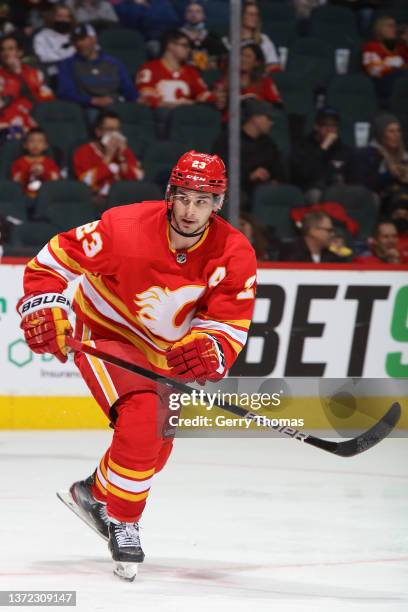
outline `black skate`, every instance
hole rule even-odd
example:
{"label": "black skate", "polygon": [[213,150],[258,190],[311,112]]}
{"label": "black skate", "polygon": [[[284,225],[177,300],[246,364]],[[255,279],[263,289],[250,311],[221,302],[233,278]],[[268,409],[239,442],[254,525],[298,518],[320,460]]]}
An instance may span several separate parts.
{"label": "black skate", "polygon": [[114,574],[123,579],[129,581],[133,581],[138,571],[138,564],[142,563],[145,556],[141,547],[138,522],[130,523],[111,521],[109,525],[109,549],[111,552],[114,563]]}
{"label": "black skate", "polygon": [[57,497],[90,527],[106,540],[109,540],[109,520],[106,509],[106,505],[96,500],[91,493],[91,487],[94,483],[95,479],[95,473],[86,479],[73,483],[68,491],[62,491],[57,493]]}

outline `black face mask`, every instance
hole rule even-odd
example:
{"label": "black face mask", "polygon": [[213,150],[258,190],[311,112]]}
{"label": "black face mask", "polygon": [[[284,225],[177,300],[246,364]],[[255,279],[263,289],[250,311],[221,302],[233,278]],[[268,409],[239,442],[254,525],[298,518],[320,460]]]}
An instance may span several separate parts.
{"label": "black face mask", "polygon": [[402,218],[398,218],[393,220],[393,222],[395,225],[399,234],[403,233],[408,232],[408,219]]}
{"label": "black face mask", "polygon": [[66,34],[70,32],[71,28],[71,22],[65,21],[55,21],[54,24],[53,29],[59,33],[64,34]]}

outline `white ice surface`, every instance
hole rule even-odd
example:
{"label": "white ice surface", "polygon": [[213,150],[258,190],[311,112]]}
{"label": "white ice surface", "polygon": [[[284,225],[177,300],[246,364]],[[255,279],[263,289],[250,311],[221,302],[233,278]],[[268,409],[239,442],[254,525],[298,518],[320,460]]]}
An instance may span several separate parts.
{"label": "white ice surface", "polygon": [[109,442],[111,432],[0,432],[0,590],[77,590],[77,611],[139,612],[224,611],[323,612],[408,612],[408,440],[392,438],[354,459],[339,459],[290,439],[178,439],[171,459],[165,471],[156,477],[143,520],[142,542],[147,557],[134,584],[124,583],[112,575],[107,544],[58,501],[54,492],[91,473]]}

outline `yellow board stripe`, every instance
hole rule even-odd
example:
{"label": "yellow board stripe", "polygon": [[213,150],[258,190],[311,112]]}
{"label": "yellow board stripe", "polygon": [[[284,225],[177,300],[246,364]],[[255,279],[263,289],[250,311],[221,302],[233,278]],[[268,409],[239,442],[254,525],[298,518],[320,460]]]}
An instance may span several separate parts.
{"label": "yellow board stripe", "polygon": [[138,479],[144,479],[152,476],[155,472],[155,468],[145,471],[139,471],[133,470],[120,466],[114,462],[110,457],[108,463],[109,467],[110,467],[119,474],[133,478]]}
{"label": "yellow board stripe", "polygon": [[148,491],[138,494],[127,493],[121,490],[109,483],[108,482],[107,488],[108,492],[112,493],[118,497],[130,501],[135,501],[133,502],[141,501],[147,498],[148,495]]}

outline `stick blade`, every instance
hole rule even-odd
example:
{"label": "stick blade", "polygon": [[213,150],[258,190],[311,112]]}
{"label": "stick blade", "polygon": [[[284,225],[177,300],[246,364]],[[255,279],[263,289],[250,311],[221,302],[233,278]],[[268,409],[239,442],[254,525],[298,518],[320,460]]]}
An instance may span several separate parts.
{"label": "stick blade", "polygon": [[351,457],[366,451],[373,447],[387,437],[393,430],[399,421],[401,416],[401,407],[399,403],[395,401],[391,406],[385,415],[371,428],[362,434],[353,439],[338,443],[336,454],[343,457]]}

